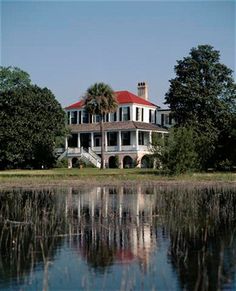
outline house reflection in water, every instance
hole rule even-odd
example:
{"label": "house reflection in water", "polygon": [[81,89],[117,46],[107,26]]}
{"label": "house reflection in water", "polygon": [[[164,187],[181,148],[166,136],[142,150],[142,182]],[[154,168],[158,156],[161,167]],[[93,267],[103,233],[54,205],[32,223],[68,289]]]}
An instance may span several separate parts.
{"label": "house reflection in water", "polygon": [[133,188],[118,187],[114,188],[98,187],[81,192],[79,196],[77,192],[73,196],[73,191],[71,187],[66,198],[66,214],[72,214],[74,218],[76,215],[78,219],[78,225],[74,225],[75,229],[73,231],[80,234],[79,238],[73,239],[74,248],[84,257],[91,266],[100,269],[115,263],[127,264],[136,260],[145,271],[147,269],[151,253],[156,246],[156,238],[153,238],[152,225],[153,208],[155,195],[147,195],[140,186]]}

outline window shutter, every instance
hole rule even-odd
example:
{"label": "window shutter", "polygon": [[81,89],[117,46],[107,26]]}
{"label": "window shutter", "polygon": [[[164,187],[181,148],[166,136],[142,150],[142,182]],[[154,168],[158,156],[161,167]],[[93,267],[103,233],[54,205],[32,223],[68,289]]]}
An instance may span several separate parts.
{"label": "window shutter", "polygon": [[81,111],[79,111],[79,124],[81,124]]}
{"label": "window shutter", "polygon": [[106,122],[109,122],[109,114],[106,114]]}
{"label": "window shutter", "polygon": [[130,107],[126,107],[128,108],[128,120],[130,120]]}
{"label": "window shutter", "polygon": [[114,121],[117,121],[117,112],[114,112]]}
{"label": "window shutter", "polygon": [[144,119],[144,108],[142,108],[142,122]]}
{"label": "window shutter", "polygon": [[122,108],[123,107],[119,108],[119,121],[122,121]]}
{"label": "window shutter", "polygon": [[151,123],[151,110],[149,110],[149,123]]}
{"label": "window shutter", "polygon": [[140,108],[136,107],[136,121],[140,121],[138,119],[138,113],[139,109]]}

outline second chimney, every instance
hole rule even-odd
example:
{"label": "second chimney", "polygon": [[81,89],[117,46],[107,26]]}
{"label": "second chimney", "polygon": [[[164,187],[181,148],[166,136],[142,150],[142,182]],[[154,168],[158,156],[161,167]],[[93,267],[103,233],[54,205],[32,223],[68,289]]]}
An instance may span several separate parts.
{"label": "second chimney", "polygon": [[137,89],[138,93],[138,96],[146,100],[148,100],[148,87],[146,82],[139,82],[138,85]]}

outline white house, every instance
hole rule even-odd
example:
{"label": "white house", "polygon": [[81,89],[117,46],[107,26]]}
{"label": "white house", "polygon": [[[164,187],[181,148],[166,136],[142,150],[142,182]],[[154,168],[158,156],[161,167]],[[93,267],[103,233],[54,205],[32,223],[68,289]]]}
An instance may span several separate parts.
{"label": "white house", "polygon": [[[134,166],[143,167],[147,166],[147,155],[151,154],[151,144],[153,135],[156,134],[159,138],[163,138],[164,134],[168,134],[168,128],[170,121],[168,118],[169,111],[160,109],[160,107],[154,104],[149,101],[147,84],[144,81],[138,84],[138,93],[136,95],[128,91],[119,91],[115,92],[118,104],[117,112],[106,115],[104,120],[105,140],[105,163],[107,167],[115,167],[118,158],[119,167],[130,167]],[[65,108],[67,113],[69,130],[71,130],[71,137],[65,140],[65,151],[61,157],[67,156],[69,167],[72,167],[75,161],[80,158],[88,160],[98,167],[100,166],[101,142],[101,138],[99,122],[99,116],[89,114],[84,108],[84,100],[79,101]]]}

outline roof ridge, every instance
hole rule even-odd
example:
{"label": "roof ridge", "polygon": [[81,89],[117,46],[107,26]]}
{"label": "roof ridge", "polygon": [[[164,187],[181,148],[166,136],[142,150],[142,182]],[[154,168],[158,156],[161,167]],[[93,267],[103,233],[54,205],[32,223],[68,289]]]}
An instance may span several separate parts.
{"label": "roof ridge", "polygon": [[[116,96],[118,100],[118,104],[127,104],[131,103],[149,106],[158,107],[160,107],[159,106],[131,92],[127,90],[123,90],[121,91],[115,91]],[[84,99],[81,98],[80,100],[64,108],[67,109],[71,109],[79,107],[82,107],[84,104]]]}

